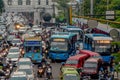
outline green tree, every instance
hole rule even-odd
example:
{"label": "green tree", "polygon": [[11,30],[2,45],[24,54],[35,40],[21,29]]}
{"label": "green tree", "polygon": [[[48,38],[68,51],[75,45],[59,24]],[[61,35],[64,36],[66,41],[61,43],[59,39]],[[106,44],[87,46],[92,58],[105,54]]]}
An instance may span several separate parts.
{"label": "green tree", "polygon": [[[97,15],[105,14],[106,10],[114,10],[116,14],[120,14],[120,10],[119,12],[120,8],[120,4],[119,6],[120,3],[120,0],[108,0],[109,1],[107,5],[107,0],[92,0],[94,1],[94,14]],[[83,5],[84,8],[84,13],[85,15],[90,14],[90,0],[84,0],[84,4],[83,2],[84,6]],[[119,27],[120,24],[115,24],[110,23],[111,26],[116,28],[120,28],[120,25]],[[115,20],[113,20],[119,22],[120,20],[120,16],[115,16]],[[95,16],[93,17],[98,18],[105,19],[105,16]]]}
{"label": "green tree", "polygon": [[61,13],[64,14],[64,17],[68,16],[65,14],[67,14],[68,4],[68,2],[71,0],[55,0],[58,4],[58,6],[57,6],[60,11],[61,9]]}
{"label": "green tree", "polygon": [[3,0],[0,0],[0,15],[2,13],[4,8],[4,4]]}

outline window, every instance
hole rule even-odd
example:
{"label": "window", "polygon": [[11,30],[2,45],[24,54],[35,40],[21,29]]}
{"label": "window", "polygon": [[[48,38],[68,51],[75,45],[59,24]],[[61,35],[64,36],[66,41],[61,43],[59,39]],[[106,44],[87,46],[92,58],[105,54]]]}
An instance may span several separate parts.
{"label": "window", "polygon": [[8,0],[7,4],[8,2],[8,5],[12,5],[12,0]]}
{"label": "window", "polygon": [[41,0],[38,0],[38,5],[42,4],[41,3]]}
{"label": "window", "polygon": [[31,4],[31,0],[26,0],[26,5],[30,5]]}
{"label": "window", "polygon": [[49,5],[49,1],[47,0],[46,1],[46,5]]}
{"label": "window", "polygon": [[22,0],[18,0],[18,5],[22,5],[23,3],[23,1]]}

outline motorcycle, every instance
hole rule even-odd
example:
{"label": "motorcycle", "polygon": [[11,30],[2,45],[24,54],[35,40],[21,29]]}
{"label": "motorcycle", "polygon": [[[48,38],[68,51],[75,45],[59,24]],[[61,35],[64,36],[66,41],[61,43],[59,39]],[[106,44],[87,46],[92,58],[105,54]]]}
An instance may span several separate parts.
{"label": "motorcycle", "polygon": [[49,67],[48,66],[46,73],[46,78],[48,79],[52,79],[52,69]]}
{"label": "motorcycle", "polygon": [[38,68],[38,72],[37,73],[38,77],[43,77],[45,72],[45,66],[40,67]]}

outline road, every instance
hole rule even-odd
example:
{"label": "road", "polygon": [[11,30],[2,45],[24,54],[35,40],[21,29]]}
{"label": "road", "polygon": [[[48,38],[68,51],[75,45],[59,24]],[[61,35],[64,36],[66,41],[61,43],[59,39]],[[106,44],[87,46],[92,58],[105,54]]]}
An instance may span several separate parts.
{"label": "road", "polygon": [[[58,63],[51,63],[52,69],[53,79],[51,80],[59,80],[59,76],[61,63],[59,62],[60,63],[56,62]],[[45,80],[46,79],[45,75],[43,78],[38,78],[37,75],[37,65],[34,66],[35,75],[35,79],[38,80]]]}

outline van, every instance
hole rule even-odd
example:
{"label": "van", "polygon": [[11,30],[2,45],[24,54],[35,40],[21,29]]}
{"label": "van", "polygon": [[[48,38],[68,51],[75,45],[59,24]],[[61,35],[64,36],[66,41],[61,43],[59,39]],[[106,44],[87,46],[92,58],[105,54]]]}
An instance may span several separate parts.
{"label": "van", "polygon": [[80,76],[76,69],[74,68],[68,67],[64,67],[63,66],[62,71],[60,75],[60,80],[80,80]]}
{"label": "van", "polygon": [[82,76],[88,76],[96,78],[98,78],[98,76],[100,65],[99,65],[101,62],[100,58],[88,58],[85,62],[83,67]]}
{"label": "van", "polygon": [[84,61],[88,58],[90,57],[86,54],[78,54],[73,56],[72,56],[68,58],[65,64],[65,66],[68,66],[73,67],[79,69],[83,67]]}

